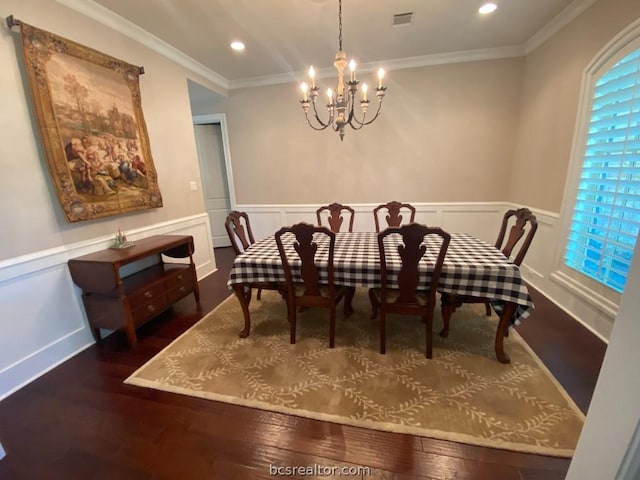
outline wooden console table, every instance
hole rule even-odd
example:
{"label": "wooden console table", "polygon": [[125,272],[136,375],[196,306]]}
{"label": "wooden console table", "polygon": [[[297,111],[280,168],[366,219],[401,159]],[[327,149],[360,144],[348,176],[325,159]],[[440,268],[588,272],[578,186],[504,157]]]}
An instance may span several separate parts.
{"label": "wooden console table", "polygon": [[[135,328],[169,308],[172,304],[193,292],[197,303],[199,304],[199,290],[194,262],[192,256],[194,252],[193,236],[159,235],[137,241],[134,246],[124,249],[106,249],[69,260],[68,265],[74,283],[82,289],[82,297],[86,313],[96,342],[101,340],[100,328],[115,330],[124,329],[131,347],[135,346],[137,342]],[[159,262],[149,267],[127,276],[121,277],[120,267],[155,255],[159,257]],[[174,258],[189,258],[189,263],[166,263],[162,256]]]}

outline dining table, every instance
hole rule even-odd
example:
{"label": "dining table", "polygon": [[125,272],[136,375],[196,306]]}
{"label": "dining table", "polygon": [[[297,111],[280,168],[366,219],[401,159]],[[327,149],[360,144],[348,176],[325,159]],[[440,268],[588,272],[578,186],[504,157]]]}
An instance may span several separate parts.
{"label": "dining table", "polygon": [[[438,289],[440,293],[488,298],[499,317],[495,339],[495,352],[497,360],[502,363],[510,363],[509,355],[504,351],[504,339],[510,327],[518,324],[529,316],[534,306],[526,284],[521,275],[520,269],[495,246],[466,233],[452,233],[450,242],[441,272]],[[251,300],[251,284],[257,282],[267,282],[284,285],[285,279],[283,265],[273,234],[255,243],[235,258],[227,283],[238,299],[244,316],[244,327],[239,334],[243,339],[249,335],[251,327],[249,304]],[[376,232],[336,232],[334,256],[334,284],[352,287],[377,288],[381,286],[378,238]],[[441,238],[427,235],[424,240],[426,252],[419,264],[420,280],[419,287],[427,288]],[[315,262],[319,269],[321,277],[326,276],[328,259],[328,238],[318,236]],[[394,247],[394,255],[386,260],[391,288],[397,288],[397,275],[401,266],[400,255]],[[295,281],[296,267],[299,272],[292,241],[285,243],[293,255],[292,267]],[[402,239],[400,235],[391,235],[386,241],[402,245]],[[451,295],[440,295],[443,302]]]}

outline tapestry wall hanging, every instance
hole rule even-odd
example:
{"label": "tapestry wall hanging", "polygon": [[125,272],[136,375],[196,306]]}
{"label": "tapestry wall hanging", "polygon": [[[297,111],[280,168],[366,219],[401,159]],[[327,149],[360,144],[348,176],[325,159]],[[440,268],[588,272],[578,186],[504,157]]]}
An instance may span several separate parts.
{"label": "tapestry wall hanging", "polygon": [[11,18],[12,23],[21,27],[24,64],[28,77],[34,110],[50,173],[61,206],[70,223],[163,206],[157,180],[157,175],[151,155],[146,125],[142,113],[139,80],[142,69],[87,47]]}

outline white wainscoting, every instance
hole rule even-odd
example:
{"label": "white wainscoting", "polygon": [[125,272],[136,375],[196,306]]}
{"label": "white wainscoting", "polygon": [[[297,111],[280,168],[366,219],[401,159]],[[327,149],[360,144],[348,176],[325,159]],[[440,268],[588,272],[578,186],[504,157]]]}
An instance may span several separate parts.
{"label": "white wainscoting", "polygon": [[[0,262],[0,301],[3,311],[0,321],[0,330],[3,334],[0,338],[0,400],[67,359],[94,343],[81,302],[81,291],[73,283],[67,268],[67,260],[108,247],[112,240],[110,235],[27,255]],[[126,232],[129,239],[133,241],[159,234],[181,234],[193,236],[196,249],[194,258],[199,279],[216,270],[208,216],[200,214]]]}
{"label": "white wainscoting", "polygon": [[[529,207],[536,215],[538,222],[538,230],[522,267],[523,278],[605,342],[609,338],[618,305],[613,305],[584,287],[571,288],[560,281],[556,263],[564,246],[564,241],[559,230],[559,214]],[[525,206],[508,203],[495,202],[487,203],[411,203],[416,209],[416,221],[433,226],[439,226],[450,232],[466,232],[490,243],[495,242],[504,212],[511,208],[517,208]],[[239,205],[235,209],[248,212],[256,241],[271,234],[284,225],[289,225],[301,221],[316,223],[315,211],[318,205]],[[374,231],[374,222],[372,211],[376,204],[349,204],[355,211],[354,231]]]}
{"label": "white wainscoting", "polygon": [[[433,226],[439,226],[450,232],[466,232],[491,243],[495,241],[502,217],[505,209],[510,207],[503,203],[411,203],[416,209],[415,221]],[[256,240],[267,237],[284,225],[289,225],[303,221],[315,224],[318,205],[258,205],[238,204],[236,210],[247,212],[250,218],[253,232]],[[354,231],[375,231],[373,210],[378,204],[353,204],[348,205],[355,209]],[[400,214],[408,216],[408,211]]]}

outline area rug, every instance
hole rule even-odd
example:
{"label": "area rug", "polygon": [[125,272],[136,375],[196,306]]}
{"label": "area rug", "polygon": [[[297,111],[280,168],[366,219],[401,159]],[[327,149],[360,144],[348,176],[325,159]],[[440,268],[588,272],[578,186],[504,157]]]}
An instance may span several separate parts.
{"label": "area rug", "polygon": [[[392,316],[387,319],[387,354],[379,354],[379,322],[369,318],[370,308],[366,291],[358,289],[354,301],[355,314],[346,318],[338,312],[335,349],[328,348],[328,310],[308,309],[298,314],[297,344],[290,345],[285,303],[277,293],[266,291],[251,303],[252,327],[250,337],[242,339],[237,336],[244,322],[238,301],[232,296],[125,380],[129,384],[261,409],[373,429],[411,434],[489,447],[562,457],[572,457],[584,420],[584,415],[518,334],[513,329],[504,344],[512,362],[506,366],[495,359],[494,346],[497,316],[486,317],[483,305],[465,305],[453,316],[449,338],[443,339],[434,333],[433,359],[425,359],[424,325],[418,317]],[[433,332],[439,331],[441,318],[437,313]]]}

